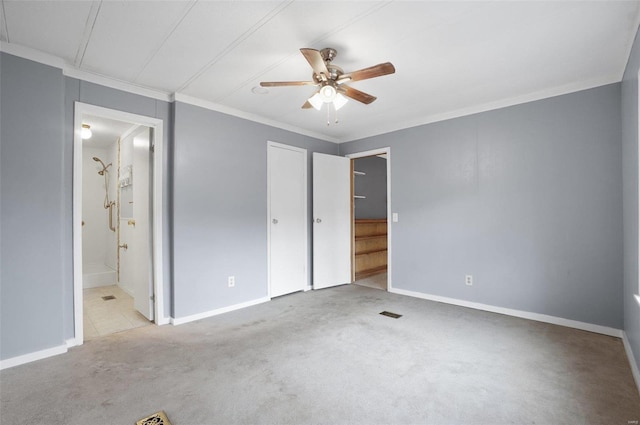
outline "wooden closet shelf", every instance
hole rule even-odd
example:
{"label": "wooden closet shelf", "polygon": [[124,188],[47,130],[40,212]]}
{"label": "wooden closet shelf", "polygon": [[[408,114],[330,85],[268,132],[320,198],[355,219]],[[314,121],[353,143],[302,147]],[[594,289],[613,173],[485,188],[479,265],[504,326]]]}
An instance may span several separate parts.
{"label": "wooden closet shelf", "polygon": [[354,269],[355,278],[358,279],[383,273],[387,270],[388,251],[387,244],[387,218],[379,219],[355,219],[353,251]]}
{"label": "wooden closet shelf", "polygon": [[357,236],[355,237],[356,241],[367,240],[385,238],[387,238],[387,234],[377,234],[377,235]]}
{"label": "wooden closet shelf", "polygon": [[387,271],[387,266],[385,265],[386,266],[382,266],[357,272],[356,272],[355,276],[356,280],[362,279],[371,276],[379,274]]}
{"label": "wooden closet shelf", "polygon": [[383,249],[373,249],[360,251],[355,254],[356,257],[370,254],[374,253],[383,252],[387,252],[387,249],[385,248]]}

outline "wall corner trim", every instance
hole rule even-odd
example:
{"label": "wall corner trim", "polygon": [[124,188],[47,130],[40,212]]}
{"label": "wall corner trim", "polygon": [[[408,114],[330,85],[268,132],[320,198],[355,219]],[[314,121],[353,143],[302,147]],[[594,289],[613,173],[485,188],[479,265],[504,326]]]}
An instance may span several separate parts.
{"label": "wall corner trim", "polygon": [[434,295],[428,294],[396,288],[393,288],[388,291],[396,294],[409,296],[469,308],[511,316],[536,321],[563,326],[576,329],[597,333],[614,337],[622,338],[624,333],[622,330],[604,326],[536,313],[494,306],[490,305]]}
{"label": "wall corner trim", "polygon": [[638,368],[638,364],[635,357],[628,339],[626,332],[622,331],[622,339],[625,350],[636,385],[640,394],[640,371]]}
{"label": "wall corner trim", "polygon": [[192,315],[178,318],[171,318],[171,324],[175,326],[207,318],[225,313],[259,304],[270,301],[270,297],[265,297],[229,306]]}
{"label": "wall corner trim", "polygon": [[6,369],[39,360],[65,353],[68,351],[67,344],[62,345],[42,350],[18,356],[4,360],[0,360],[0,370]]}

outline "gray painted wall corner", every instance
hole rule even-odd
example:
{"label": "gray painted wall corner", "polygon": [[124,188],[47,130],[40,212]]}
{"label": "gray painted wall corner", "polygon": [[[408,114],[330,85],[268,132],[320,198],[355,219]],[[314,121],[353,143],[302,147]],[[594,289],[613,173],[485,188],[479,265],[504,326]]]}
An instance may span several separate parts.
{"label": "gray painted wall corner", "polygon": [[622,83],[622,166],[623,186],[624,264],[623,268],[624,276],[624,329],[636,362],[636,367],[640,370],[640,306],[634,296],[639,290],[639,248],[638,229],[640,213],[638,209],[639,198],[638,130],[638,72],[640,68],[640,40],[637,34],[626,68]]}
{"label": "gray painted wall corner", "polygon": [[[622,217],[620,121],[620,94],[619,83],[589,90],[390,133],[340,145],[341,154],[391,146],[392,210],[399,213],[400,221],[392,226],[392,280],[395,288],[564,318],[619,329],[623,327],[622,308]],[[474,287],[464,286],[464,274],[474,275]]]}

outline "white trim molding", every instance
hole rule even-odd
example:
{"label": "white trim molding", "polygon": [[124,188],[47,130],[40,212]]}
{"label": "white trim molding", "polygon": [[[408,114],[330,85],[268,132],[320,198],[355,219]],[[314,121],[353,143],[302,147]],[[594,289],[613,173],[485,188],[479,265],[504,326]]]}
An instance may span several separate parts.
{"label": "white trim molding", "polygon": [[640,371],[638,368],[638,364],[636,360],[626,333],[623,331],[622,335],[622,339],[625,350],[632,372],[635,382],[640,394]]}
{"label": "white trim molding", "polygon": [[73,239],[74,321],[74,338],[69,340],[80,346],[84,342],[83,326],[83,302],[82,227],[82,154],[83,145],[80,135],[82,120],[84,115],[93,115],[153,128],[154,153],[152,189],[153,197],[152,205],[153,223],[152,233],[153,279],[155,301],[154,316],[154,322],[159,325],[168,323],[164,316],[164,286],[163,251],[164,247],[163,226],[163,207],[164,155],[164,123],[162,119],[139,115],[75,101],[74,108],[73,183]]}
{"label": "white trim molding", "polygon": [[469,308],[515,317],[557,325],[601,334],[619,338],[623,338],[623,331],[619,329],[572,320],[548,315],[518,310],[500,307],[479,303],[417,292],[395,288],[388,290],[396,294],[408,296]]}
{"label": "white trim molding", "polygon": [[0,51],[29,60],[60,69],[65,76],[93,83],[134,94],[168,102],[170,101],[171,93],[150,88],[91,72],[79,69],[74,65],[58,57],[34,49],[19,45],[2,41],[0,44]]}
{"label": "white trim molding", "polygon": [[265,297],[257,299],[237,304],[209,311],[187,316],[179,318],[171,318],[171,324],[176,326],[222,314],[267,302],[270,301],[270,297]]}
{"label": "white trim molding", "polygon": [[68,351],[67,344],[66,342],[64,345],[62,345],[42,350],[18,356],[4,360],[0,360],[0,370],[6,369],[39,360],[65,353]]}
{"label": "white trim molding", "polygon": [[184,103],[244,119],[295,133],[334,143],[341,143],[341,140],[319,133],[311,131],[305,129],[266,118],[212,102],[180,93],[175,93],[171,96],[170,101]]}

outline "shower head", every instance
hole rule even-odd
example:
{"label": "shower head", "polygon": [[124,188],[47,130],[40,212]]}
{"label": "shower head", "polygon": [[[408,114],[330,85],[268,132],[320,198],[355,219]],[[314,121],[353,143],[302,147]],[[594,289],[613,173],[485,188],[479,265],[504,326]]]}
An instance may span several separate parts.
{"label": "shower head", "polygon": [[99,175],[104,175],[104,173],[107,169],[108,167],[112,165],[112,163],[110,163],[107,165],[103,164],[105,163],[97,157],[93,157],[92,159],[97,162],[100,162],[101,166],[102,164],[103,169],[98,172]]}

